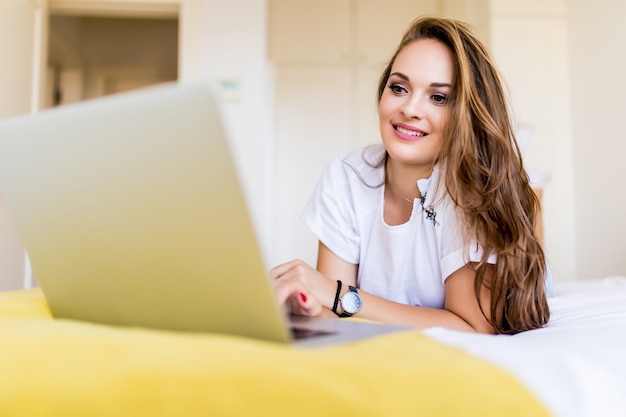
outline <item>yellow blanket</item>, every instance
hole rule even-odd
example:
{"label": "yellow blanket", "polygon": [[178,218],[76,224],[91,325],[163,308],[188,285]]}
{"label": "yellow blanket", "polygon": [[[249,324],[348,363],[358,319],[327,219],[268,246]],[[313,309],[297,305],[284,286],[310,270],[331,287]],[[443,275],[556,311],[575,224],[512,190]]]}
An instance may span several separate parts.
{"label": "yellow blanket", "polygon": [[73,321],[51,319],[43,294],[37,289],[0,294],[0,416],[82,416],[150,416],[360,416],[478,416],[482,417],[547,416],[548,412],[518,381],[502,370],[455,348],[440,344],[415,331],[387,335],[361,342],[315,349],[304,349],[229,336],[167,332],[135,328],[120,328]]}

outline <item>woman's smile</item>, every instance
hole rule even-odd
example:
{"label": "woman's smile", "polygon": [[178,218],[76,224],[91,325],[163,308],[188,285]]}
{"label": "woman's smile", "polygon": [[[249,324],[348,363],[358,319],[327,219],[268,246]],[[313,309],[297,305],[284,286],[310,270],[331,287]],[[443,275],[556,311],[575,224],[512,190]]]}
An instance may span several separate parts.
{"label": "woman's smile", "polygon": [[416,128],[398,124],[394,126],[395,131],[397,136],[401,139],[406,140],[416,140],[427,136],[427,133],[421,130]]}

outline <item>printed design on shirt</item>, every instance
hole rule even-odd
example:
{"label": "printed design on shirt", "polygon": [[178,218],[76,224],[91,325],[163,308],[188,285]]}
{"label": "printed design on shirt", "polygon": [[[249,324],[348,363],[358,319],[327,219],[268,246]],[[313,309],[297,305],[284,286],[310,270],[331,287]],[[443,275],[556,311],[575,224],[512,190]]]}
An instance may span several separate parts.
{"label": "printed design on shirt", "polygon": [[426,213],[426,219],[432,221],[435,227],[436,226],[441,224],[436,220],[436,213],[433,205],[430,205],[427,207],[424,206],[426,198],[427,193],[424,193],[420,200],[420,204],[422,207],[423,212]]}

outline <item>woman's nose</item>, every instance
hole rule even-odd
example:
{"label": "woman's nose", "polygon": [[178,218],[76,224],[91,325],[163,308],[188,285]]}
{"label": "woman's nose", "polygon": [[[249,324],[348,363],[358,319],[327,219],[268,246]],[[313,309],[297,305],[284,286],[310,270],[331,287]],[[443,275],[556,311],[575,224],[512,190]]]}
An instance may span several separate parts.
{"label": "woman's nose", "polygon": [[415,95],[407,98],[406,102],[403,105],[401,110],[404,115],[408,118],[418,118],[420,119],[424,117],[424,113],[423,104],[419,96]]}

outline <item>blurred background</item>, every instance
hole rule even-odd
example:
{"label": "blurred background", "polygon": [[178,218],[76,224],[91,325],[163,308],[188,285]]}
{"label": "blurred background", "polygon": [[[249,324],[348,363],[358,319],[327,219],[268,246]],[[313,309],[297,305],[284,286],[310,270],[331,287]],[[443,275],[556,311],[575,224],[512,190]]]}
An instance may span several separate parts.
{"label": "blurred background", "polygon": [[[421,15],[447,16],[467,20],[490,48],[506,80],[527,167],[543,202],[543,237],[548,258],[556,280],[592,279],[614,274],[626,275],[626,220],[624,216],[626,167],[621,158],[626,148],[619,125],[625,104],[626,87],[621,75],[626,73],[626,55],[621,40],[625,38],[626,3],[612,0],[289,0],[1,0],[0,9],[0,120],[173,80],[207,79],[215,88],[268,269],[278,263],[297,257],[315,263],[317,241],[298,218],[328,159],[336,153],[379,141],[375,99],[377,78],[411,20]],[[24,249],[0,198],[0,290],[23,288],[31,274]]]}

